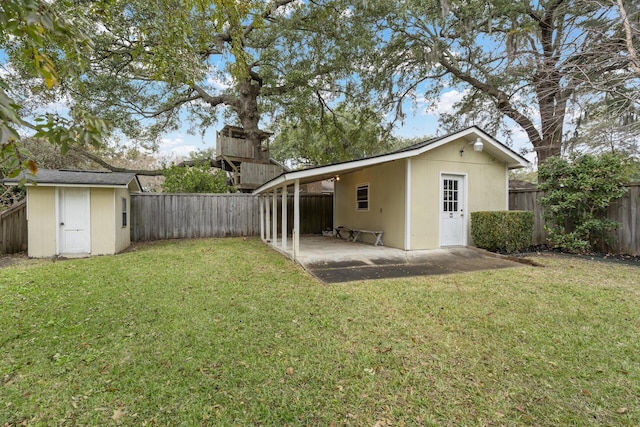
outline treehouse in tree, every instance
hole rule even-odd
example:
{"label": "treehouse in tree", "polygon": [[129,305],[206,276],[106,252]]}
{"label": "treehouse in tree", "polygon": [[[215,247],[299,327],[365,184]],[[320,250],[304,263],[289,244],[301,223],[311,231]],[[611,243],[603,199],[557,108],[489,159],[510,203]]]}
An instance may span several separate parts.
{"label": "treehouse in tree", "polygon": [[251,142],[243,128],[232,126],[226,126],[221,130],[217,132],[216,143],[216,166],[231,173],[232,184],[244,192],[251,191],[285,171],[285,167],[274,160],[270,158],[268,138],[272,135],[267,132],[260,133],[260,140],[258,144]]}

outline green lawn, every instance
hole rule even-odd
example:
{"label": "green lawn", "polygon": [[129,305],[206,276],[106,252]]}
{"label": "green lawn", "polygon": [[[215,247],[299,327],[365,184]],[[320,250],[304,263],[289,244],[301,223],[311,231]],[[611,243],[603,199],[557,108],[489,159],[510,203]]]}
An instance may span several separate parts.
{"label": "green lawn", "polygon": [[554,257],[535,258],[542,266],[464,274],[363,282],[324,286],[257,240],[227,239],[164,242],[144,245],[126,254],[70,261],[29,263],[0,270],[0,425],[261,425],[265,426],[330,425],[376,426],[451,425],[640,425],[640,268]]}

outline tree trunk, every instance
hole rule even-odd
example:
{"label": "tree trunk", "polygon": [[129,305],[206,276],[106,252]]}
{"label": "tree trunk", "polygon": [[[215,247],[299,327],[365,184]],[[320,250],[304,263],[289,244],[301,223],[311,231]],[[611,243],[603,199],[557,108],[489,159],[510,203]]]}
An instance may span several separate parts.
{"label": "tree trunk", "polygon": [[562,149],[564,116],[566,112],[566,100],[561,94],[561,90],[559,86],[547,81],[537,87],[538,101],[541,123],[541,139],[539,145],[533,144],[537,157],[538,166],[543,165],[548,158],[561,155]]}
{"label": "tree trunk", "polygon": [[543,164],[549,157],[558,156],[561,154],[561,147],[560,143],[551,141],[550,142],[549,138],[544,138],[542,141],[542,145],[534,148],[535,153],[536,151],[538,165]]}
{"label": "tree trunk", "polygon": [[255,160],[260,160],[261,146],[263,136],[259,126],[260,114],[258,106],[258,97],[260,94],[260,88],[259,84],[255,83],[250,78],[238,84],[240,105],[237,111],[238,116],[241,122],[247,138],[252,144],[254,148],[254,156]]}

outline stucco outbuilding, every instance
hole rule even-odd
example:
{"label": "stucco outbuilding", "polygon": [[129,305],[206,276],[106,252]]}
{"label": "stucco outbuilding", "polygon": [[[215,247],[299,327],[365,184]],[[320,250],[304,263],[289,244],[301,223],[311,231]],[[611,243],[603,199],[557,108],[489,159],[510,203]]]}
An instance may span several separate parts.
{"label": "stucco outbuilding", "polygon": [[[389,154],[320,167],[285,173],[265,183],[253,192],[262,196],[261,209],[261,236],[285,251],[291,249],[294,259],[299,252],[299,221],[298,196],[300,184],[327,179],[334,179],[334,226],[383,232],[384,245],[409,251],[455,246],[472,245],[470,233],[470,212],[508,210],[508,196],[509,170],[529,166],[527,160],[476,126],[429,140]],[[286,194],[288,186],[293,186],[294,200],[293,235],[289,245],[286,234],[278,239],[276,229],[286,230],[286,215],[280,215],[281,227],[277,227],[276,197]],[[375,243],[375,234],[363,234],[363,239]],[[268,209],[272,202],[274,209]]]}
{"label": "stucco outbuilding", "polygon": [[[141,186],[135,174],[129,173],[40,169],[34,176],[27,177],[26,185],[27,195],[28,256],[38,258],[59,256],[76,257],[119,253],[130,245],[130,193],[141,191]],[[24,176],[3,181],[8,185],[17,185]]]}

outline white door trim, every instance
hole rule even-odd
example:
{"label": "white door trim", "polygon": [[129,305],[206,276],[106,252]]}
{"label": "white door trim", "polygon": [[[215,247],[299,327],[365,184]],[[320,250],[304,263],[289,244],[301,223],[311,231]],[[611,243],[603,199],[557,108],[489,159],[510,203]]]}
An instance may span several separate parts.
{"label": "white door trim", "polygon": [[[91,213],[90,201],[91,197],[89,188],[73,187],[68,187],[64,188],[58,187],[56,194],[56,236],[57,240],[56,249],[56,255],[90,254],[91,250],[91,226],[90,211]],[[82,191],[86,196],[86,202],[81,206],[75,206],[84,211],[85,216],[82,224],[84,232],[81,250],[71,251],[67,250],[67,242],[65,234],[65,222],[68,222],[68,219],[64,217],[63,211],[65,211],[67,204],[65,193],[69,191]]]}
{"label": "white door trim", "polygon": [[[439,175],[439,180],[438,184],[439,188],[438,211],[438,237],[439,247],[448,246],[468,246],[468,229],[469,213],[467,208],[468,206],[468,178],[467,173],[441,171]],[[444,192],[443,181],[445,176],[449,176],[461,179],[462,181],[462,196],[459,201],[462,203],[461,221],[461,233],[462,233],[459,244],[453,244],[443,245],[442,233],[443,225],[442,216],[443,212]]]}

